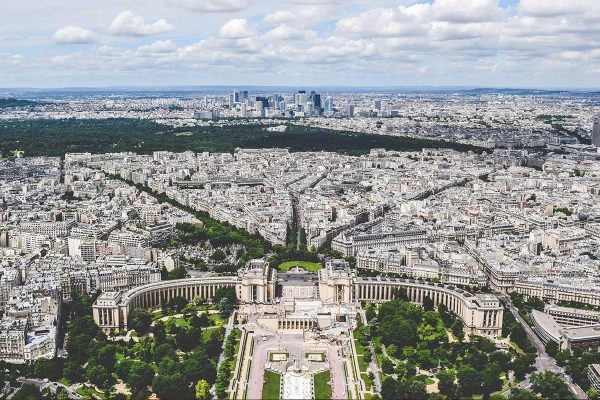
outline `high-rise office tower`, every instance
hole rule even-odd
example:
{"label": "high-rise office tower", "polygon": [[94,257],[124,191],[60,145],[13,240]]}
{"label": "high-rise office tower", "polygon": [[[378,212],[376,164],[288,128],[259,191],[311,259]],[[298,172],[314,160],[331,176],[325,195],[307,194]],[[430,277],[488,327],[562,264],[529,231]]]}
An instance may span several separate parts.
{"label": "high-rise office tower", "polygon": [[315,108],[320,108],[322,107],[321,100],[321,96],[322,95],[314,93],[316,94],[313,94],[311,100],[313,101]]}
{"label": "high-rise office tower", "polygon": [[257,105],[259,102],[262,103],[262,107],[264,108],[268,108],[269,107],[269,103],[268,98],[261,96],[255,98],[256,100]]}
{"label": "high-rise office tower", "polygon": [[238,90],[234,90],[232,94],[234,104],[235,103],[239,103],[240,101],[240,94]]}
{"label": "high-rise office tower", "polygon": [[350,103],[347,107],[347,116],[350,118],[354,117],[354,113],[355,105],[351,104]]}
{"label": "high-rise office tower", "polygon": [[381,110],[382,101],[380,100],[374,100],[374,109],[377,110]]}
{"label": "high-rise office tower", "polygon": [[309,95],[307,95],[305,91],[302,90],[295,94],[295,104],[298,106],[306,107],[306,104],[309,99]]}
{"label": "high-rise office tower", "polygon": [[600,147],[600,117],[596,117],[596,118],[593,123],[592,136],[592,145],[597,146],[595,147]]}
{"label": "high-rise office tower", "polygon": [[334,110],[334,106],[333,99],[329,96],[325,99],[324,104],[324,111],[327,112],[333,112]]}
{"label": "high-rise office tower", "polygon": [[313,102],[309,100],[306,104],[306,108],[305,111],[306,111],[308,115],[313,115],[315,111],[314,107],[314,103]]}

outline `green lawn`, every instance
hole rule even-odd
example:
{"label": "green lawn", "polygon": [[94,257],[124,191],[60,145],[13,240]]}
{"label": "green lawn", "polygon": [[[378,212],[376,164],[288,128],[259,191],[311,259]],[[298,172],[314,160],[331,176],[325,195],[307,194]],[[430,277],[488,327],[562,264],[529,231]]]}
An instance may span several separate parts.
{"label": "green lawn", "polygon": [[174,320],[173,321],[177,326],[181,327],[190,328],[190,325],[188,321],[182,317],[178,317],[178,318],[171,317],[170,320]]}
{"label": "green lawn", "polygon": [[367,373],[361,373],[360,375],[364,382],[366,387],[366,390],[371,390],[373,385],[373,381],[372,380]]}
{"label": "green lawn", "polygon": [[331,375],[330,371],[329,370],[319,373],[314,376],[314,393],[316,399],[332,399],[332,390],[330,385]]}
{"label": "green lawn", "polygon": [[525,353],[516,343],[511,340],[509,342],[511,346],[513,346],[515,350],[516,350],[518,354],[525,354]]}
{"label": "green lawn", "polygon": [[230,362],[231,375],[232,377],[235,372],[235,367],[237,363],[237,358],[239,350],[239,348],[241,344],[241,331],[237,328],[236,328],[232,330],[231,334],[233,334],[236,339],[236,341],[234,347],[234,354]]}
{"label": "green lawn", "polygon": [[281,377],[279,374],[272,372],[266,369],[264,373],[264,378],[262,396],[262,400],[275,400],[280,398],[280,391]]}
{"label": "green lawn", "polygon": [[364,348],[359,341],[355,338],[354,343],[355,341],[356,353],[359,366],[360,372],[366,372],[367,369],[369,364],[364,358],[363,356],[364,352]]}
{"label": "green lawn", "polygon": [[287,272],[292,268],[298,266],[310,272],[316,272],[322,268],[322,264],[317,262],[299,261],[288,261],[279,265],[278,270],[281,272]]}
{"label": "green lawn", "polygon": [[224,321],[219,314],[210,314],[208,317],[209,321],[211,321],[212,322],[214,326],[222,326],[224,323]]}
{"label": "green lawn", "polygon": [[357,355],[362,355],[364,352],[364,347],[356,337],[355,337],[354,341]]}
{"label": "green lawn", "polygon": [[103,400],[105,399],[105,397],[104,393],[97,391],[92,388],[88,388],[80,387],[76,390],[76,393],[84,397],[85,398],[99,398]]}
{"label": "green lawn", "polygon": [[369,364],[364,358],[363,355],[357,355],[358,362],[360,371],[362,373],[366,372],[368,368]]}

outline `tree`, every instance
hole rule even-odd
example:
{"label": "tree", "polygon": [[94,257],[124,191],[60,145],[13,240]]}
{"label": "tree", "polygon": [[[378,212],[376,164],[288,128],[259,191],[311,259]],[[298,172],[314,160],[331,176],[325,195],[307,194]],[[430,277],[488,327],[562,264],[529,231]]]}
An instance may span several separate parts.
{"label": "tree", "polygon": [[551,399],[563,399],[571,397],[568,387],[562,379],[556,374],[550,371],[545,371],[538,373],[533,373],[530,378],[533,390],[538,393],[544,398]]}
{"label": "tree", "polygon": [[535,361],[535,355],[530,354],[526,354],[518,357],[513,361],[512,368],[516,376],[519,380],[523,380],[528,372],[530,372],[532,366]]}
{"label": "tree", "polygon": [[178,400],[191,398],[188,387],[188,383],[180,373],[176,373],[172,375],[167,375],[159,374],[154,377],[152,384],[152,388],[161,400]]}
{"label": "tree", "polygon": [[426,385],[421,379],[412,378],[407,380],[404,384],[401,383],[397,385],[397,398],[401,399],[414,400],[424,400],[428,398],[426,390]]}
{"label": "tree", "polygon": [[95,341],[91,345],[89,353],[89,359],[94,361],[105,368],[108,373],[112,373],[114,369],[115,360],[117,349],[115,345],[111,344],[107,344],[100,342]]}
{"label": "tree", "polygon": [[34,363],[34,376],[40,379],[48,378],[51,381],[58,381],[62,376],[62,368],[59,361],[55,357],[54,359],[38,358]]}
{"label": "tree", "polygon": [[195,387],[195,391],[196,397],[197,400],[208,400],[210,397],[210,386],[209,384],[206,380],[202,379],[197,382],[197,383]]}
{"label": "tree", "polygon": [[386,345],[390,344],[394,344],[399,347],[403,347],[409,345],[414,345],[417,339],[415,329],[411,322],[401,317],[388,317],[379,321],[378,331],[381,335],[382,339],[382,343]]}
{"label": "tree", "polygon": [[500,351],[496,351],[492,353],[491,353],[489,357],[489,361],[495,363],[500,367],[502,371],[507,372],[511,369],[511,360],[512,360],[511,356],[507,353]]}
{"label": "tree", "polygon": [[225,252],[224,251],[220,249],[216,249],[210,257],[213,261],[217,262],[221,262],[225,260],[227,256]]}
{"label": "tree", "polygon": [[451,327],[451,330],[454,336],[461,342],[464,338],[465,333],[464,332],[464,324],[461,320],[457,318],[453,323]]}
{"label": "tree", "polygon": [[72,383],[83,382],[85,381],[85,372],[81,366],[77,363],[69,360],[67,360],[64,365],[63,372],[64,377]]}
{"label": "tree", "polygon": [[555,357],[557,354],[559,350],[559,348],[556,342],[550,340],[546,343],[545,348],[546,353],[551,357]]}
{"label": "tree", "polygon": [[417,357],[417,361],[420,367],[423,368],[427,369],[433,366],[433,361],[431,354],[431,350],[427,349],[422,349],[417,351],[416,355]]}
{"label": "tree", "polygon": [[132,390],[133,391],[138,391],[145,388],[151,384],[155,374],[154,370],[151,365],[142,361],[135,361],[131,367],[128,376],[127,383]]}
{"label": "tree", "polygon": [[512,388],[510,394],[509,399],[512,400],[538,400],[539,398],[532,392],[524,389],[514,388]]}
{"label": "tree", "polygon": [[396,394],[397,390],[396,389],[396,384],[397,382],[392,378],[387,377],[382,383],[381,394],[382,399],[385,400],[395,400],[397,399]]}
{"label": "tree", "polygon": [[387,357],[382,360],[381,365],[382,371],[386,374],[392,374],[394,371],[394,365],[391,360],[390,361]]}
{"label": "tree", "polygon": [[501,369],[497,364],[491,363],[486,365],[482,373],[482,380],[481,378],[482,386],[482,392],[484,395],[488,395],[502,388],[502,380],[500,379]]}
{"label": "tree", "polygon": [[152,322],[152,317],[148,310],[141,308],[136,308],[131,311],[129,318],[129,328],[134,329],[139,335],[143,335],[148,332]]}
{"label": "tree", "polygon": [[118,378],[125,382],[129,379],[129,373],[131,368],[133,364],[133,360],[126,358],[125,358],[115,364],[115,372]]}
{"label": "tree", "polygon": [[454,398],[456,391],[456,387],[455,383],[456,375],[450,370],[445,370],[439,372],[436,376],[440,382],[438,384],[439,392],[449,398]]}
{"label": "tree", "polygon": [[462,396],[467,397],[480,392],[481,384],[481,374],[476,370],[472,367],[467,365],[463,365],[458,369],[457,374],[459,385],[460,392]]}
{"label": "tree", "polygon": [[222,298],[218,304],[218,308],[221,318],[228,318],[231,314],[233,310],[233,305],[231,301],[227,298]]}
{"label": "tree", "polygon": [[398,349],[396,345],[392,344],[388,346],[386,346],[386,350],[388,354],[392,356],[396,356],[398,351]]}
{"label": "tree", "polygon": [[206,344],[206,352],[209,357],[216,357],[221,353],[225,330],[222,326],[221,328],[211,329],[210,331],[209,338]]}
{"label": "tree", "polygon": [[156,346],[165,343],[166,337],[165,323],[161,320],[157,320],[152,328],[152,330],[154,337],[154,341]]}
{"label": "tree", "polygon": [[556,353],[555,357],[556,361],[559,366],[564,367],[568,363],[572,356],[569,350],[565,349],[566,350],[561,350]]}
{"label": "tree", "polygon": [[103,389],[111,386],[113,381],[112,375],[108,372],[104,366],[95,364],[89,364],[86,371],[87,379],[99,388]]}
{"label": "tree", "polygon": [[42,399],[42,395],[39,389],[35,385],[29,384],[24,384],[15,394],[12,398],[14,400],[33,400]]}
{"label": "tree", "polygon": [[377,316],[376,313],[374,306],[371,304],[367,304],[365,307],[365,314],[367,321],[371,321],[373,319]]}
{"label": "tree", "polygon": [[167,357],[177,361],[177,357],[175,349],[168,343],[164,343],[155,348],[154,357],[155,362],[158,363],[164,358]]}
{"label": "tree", "polygon": [[434,309],[434,305],[433,301],[429,296],[425,296],[423,299],[423,309],[426,311],[433,311]]}

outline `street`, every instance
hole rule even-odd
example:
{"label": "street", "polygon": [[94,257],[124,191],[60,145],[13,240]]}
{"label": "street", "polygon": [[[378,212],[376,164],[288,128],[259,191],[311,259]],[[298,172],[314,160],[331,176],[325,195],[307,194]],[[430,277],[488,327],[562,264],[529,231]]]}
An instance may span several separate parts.
{"label": "street", "polygon": [[[536,371],[550,371],[560,375],[567,385],[572,394],[578,399],[586,399],[588,398],[585,392],[576,384],[571,380],[570,376],[567,375],[562,367],[558,366],[555,360],[546,353],[545,346],[544,344],[533,330],[519,314],[517,309],[516,309],[509,300],[508,305],[509,309],[516,319],[523,327],[529,339],[536,348],[538,352],[535,364]],[[527,378],[517,386],[521,388],[529,388],[530,386],[529,375]]]}

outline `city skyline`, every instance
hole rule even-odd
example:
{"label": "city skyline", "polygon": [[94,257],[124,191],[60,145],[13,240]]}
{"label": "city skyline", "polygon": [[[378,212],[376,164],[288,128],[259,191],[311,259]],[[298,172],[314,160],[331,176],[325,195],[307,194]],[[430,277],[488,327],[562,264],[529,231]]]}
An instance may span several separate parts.
{"label": "city skyline", "polygon": [[351,1],[293,0],[285,4],[270,1],[232,0],[218,2],[210,0],[145,0],[89,2],[83,5],[71,0],[61,0],[42,6],[31,0],[25,0],[18,5],[0,4],[0,12],[7,17],[0,32],[0,87],[61,87],[255,85],[376,87],[389,86],[456,86],[554,88],[600,88],[600,47],[595,26],[600,18],[600,5],[590,0],[562,1],[519,0]]}

